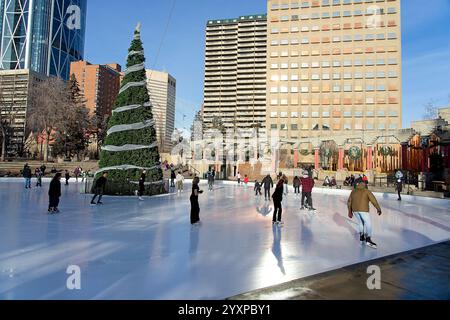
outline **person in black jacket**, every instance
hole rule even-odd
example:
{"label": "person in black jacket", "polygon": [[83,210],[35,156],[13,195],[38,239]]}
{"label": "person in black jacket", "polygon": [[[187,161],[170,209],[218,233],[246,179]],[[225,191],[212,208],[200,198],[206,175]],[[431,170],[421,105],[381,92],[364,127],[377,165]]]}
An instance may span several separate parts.
{"label": "person in black jacket", "polygon": [[65,180],[66,180],[65,184],[66,186],[69,185],[68,180],[69,182],[70,176],[70,174],[68,170],[65,170]]}
{"label": "person in black jacket", "polygon": [[256,195],[257,197],[259,193],[260,196],[262,196],[261,189],[261,185],[256,179],[255,182],[254,191],[256,191],[255,197]]}
{"label": "person in black jacket", "polygon": [[23,169],[23,173],[22,171],[23,176],[25,179],[25,188],[27,189],[31,189],[31,181],[32,175],[31,168],[26,164]]}
{"label": "person in black jacket", "polygon": [[284,188],[284,180],[280,179],[276,186],[275,192],[273,193],[272,197],[274,204],[273,224],[283,225],[281,224],[283,224],[281,220],[282,214],[282,204]]}
{"label": "person in black jacket", "polygon": [[190,197],[191,209],[190,217],[191,225],[198,225],[200,222],[200,218],[199,216],[200,210],[198,198],[199,194],[202,194],[203,192],[199,187],[200,180],[197,176],[193,179],[192,188],[192,192]]}
{"label": "person in black jacket", "polygon": [[171,171],[171,175],[170,186],[171,188],[175,188],[175,183],[176,175],[175,170],[172,166]]}
{"label": "person in black jacket", "polygon": [[48,191],[49,199],[49,206],[48,211],[50,214],[59,212],[58,207],[59,203],[59,199],[61,195],[61,181],[60,183],[61,177],[61,173],[57,173],[52,180],[50,184],[49,193]]}
{"label": "person in black jacket", "polygon": [[[108,172],[104,172],[100,178],[96,181],[94,188],[94,196],[91,201],[91,204],[93,205],[97,204],[98,205],[104,204],[101,201],[105,188],[107,182]],[[99,202],[95,203],[95,200],[97,196],[99,196],[98,201]]]}
{"label": "person in black jacket", "polygon": [[273,188],[273,181],[269,174],[262,180],[262,185],[264,185],[265,195],[265,201],[270,200],[270,190],[272,186]]}
{"label": "person in black jacket", "polygon": [[141,201],[145,200],[141,197],[144,195],[145,189],[146,171],[147,170],[143,170],[143,171],[139,180],[139,193],[138,191],[139,200]]}

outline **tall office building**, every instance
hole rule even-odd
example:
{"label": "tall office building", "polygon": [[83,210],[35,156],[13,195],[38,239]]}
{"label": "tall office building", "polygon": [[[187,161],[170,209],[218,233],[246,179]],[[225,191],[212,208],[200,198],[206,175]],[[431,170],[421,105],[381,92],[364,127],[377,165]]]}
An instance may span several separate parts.
{"label": "tall office building", "polygon": [[264,133],[265,125],[266,101],[266,63],[267,33],[267,15],[254,15],[252,16],[242,16],[236,19],[216,20],[208,21],[206,29],[205,68],[203,125],[205,130],[212,129],[214,117],[218,117],[226,129],[251,129],[257,126],[262,127],[260,131]]}
{"label": "tall office building", "polygon": [[26,138],[26,120],[27,112],[31,97],[32,92],[30,89],[37,81],[42,81],[43,77],[35,72],[28,70],[0,70],[0,112],[2,116],[2,120],[7,122],[11,130],[8,141],[7,152],[7,156],[21,156]]}
{"label": "tall office building", "polygon": [[156,122],[156,127],[159,149],[160,152],[165,153],[170,153],[173,145],[171,140],[175,127],[175,114],[176,92],[176,80],[170,74],[153,70],[147,70],[147,85],[152,105],[153,115]]}
{"label": "tall office building", "polygon": [[106,64],[108,65],[91,64],[86,61],[71,62],[70,74],[74,74],[81,90],[86,100],[86,107],[90,110],[91,114],[97,114],[103,116],[110,116],[120,88],[121,78],[121,66],[118,64]]}
{"label": "tall office building", "polygon": [[334,135],[361,134],[400,129],[402,124],[401,37],[400,0],[314,0],[310,1],[268,0],[268,60],[267,72],[268,96],[267,125],[270,130],[279,130],[281,138],[290,139],[321,136],[329,136],[331,140]]}
{"label": "tall office building", "polygon": [[30,69],[41,74],[57,76],[65,80],[69,80],[70,62],[82,60],[84,55],[85,28],[87,0],[0,0],[0,69],[16,70],[21,69]]}

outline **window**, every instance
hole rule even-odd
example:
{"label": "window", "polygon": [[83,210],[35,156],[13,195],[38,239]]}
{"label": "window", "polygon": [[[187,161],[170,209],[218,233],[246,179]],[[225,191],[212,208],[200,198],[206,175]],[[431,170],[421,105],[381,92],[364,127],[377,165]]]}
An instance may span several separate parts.
{"label": "window", "polygon": [[280,78],[281,81],[288,81],[288,75],[281,75]]}
{"label": "window", "polygon": [[326,73],[322,75],[322,79],[325,80],[330,80],[330,74]]}
{"label": "window", "polygon": [[396,33],[388,33],[388,39],[390,40],[397,39],[397,37]]}
{"label": "window", "polygon": [[345,123],[344,126],[344,130],[351,130],[351,124],[347,123]]}
{"label": "window", "polygon": [[379,118],[380,117],[385,117],[385,113],[384,110],[379,110],[377,114]]}
{"label": "window", "polygon": [[292,27],[291,28],[291,32],[294,33],[299,32],[299,27],[295,26],[294,26]]}
{"label": "window", "polygon": [[341,65],[340,61],[333,61],[333,67],[340,67]]}
{"label": "window", "polygon": [[366,60],[366,66],[374,66],[374,64],[375,64],[373,60]]}
{"label": "window", "polygon": [[289,40],[284,39],[280,41],[280,44],[283,45],[288,45],[289,44]]}
{"label": "window", "polygon": [[341,77],[340,73],[333,73],[333,79],[335,80],[339,80]]}
{"label": "window", "polygon": [[397,124],[390,124],[389,129],[392,130],[396,130],[397,128]]}
{"label": "window", "polygon": [[330,13],[326,12],[323,12],[322,14],[322,18],[330,18]]}
{"label": "window", "polygon": [[385,77],[385,72],[381,71],[377,72],[377,78],[385,78],[386,76]]}
{"label": "window", "polygon": [[278,93],[278,87],[271,87],[270,92],[273,93]]}
{"label": "window", "polygon": [[291,45],[298,45],[299,44],[299,40],[297,39],[291,39]]}
{"label": "window", "polygon": [[314,111],[313,113],[312,111],[312,118],[319,118],[319,112]]}
{"label": "window", "polygon": [[351,111],[344,111],[344,117],[345,117],[347,118],[352,117],[352,115]]}
{"label": "window", "polygon": [[314,68],[319,68],[320,66],[319,62],[312,62],[311,67]]}
{"label": "window", "polygon": [[330,62],[328,61],[323,61],[322,63],[322,67],[327,68],[325,67],[330,67]]}
{"label": "window", "polygon": [[322,112],[322,117],[327,118],[331,117],[330,116],[330,112],[329,111],[326,111]]}
{"label": "window", "polygon": [[303,111],[302,113],[301,111],[301,117],[304,118],[308,118],[309,117],[309,113],[307,111]]}
{"label": "window", "polygon": [[389,71],[388,76],[390,78],[396,78],[397,76],[397,72],[395,71]]}
{"label": "window", "polygon": [[270,117],[273,118],[277,118],[278,115],[277,112],[271,112]]}
{"label": "window", "polygon": [[340,92],[341,90],[340,85],[334,85],[333,88],[333,92]]}
{"label": "window", "polygon": [[307,26],[303,26],[301,29],[302,32],[308,32],[309,31],[309,27]]}
{"label": "window", "polygon": [[373,34],[366,34],[366,38],[365,36],[366,41],[374,40],[375,39],[375,35]]}
{"label": "window", "polygon": [[299,68],[299,64],[297,63],[291,63],[291,69],[298,69]]}
{"label": "window", "polygon": [[388,14],[392,14],[396,13],[396,8],[395,7],[392,7],[388,8],[387,12]]}
{"label": "window", "polygon": [[272,28],[271,31],[272,34],[276,34],[279,33],[279,29],[277,28]]}
{"label": "window", "polygon": [[397,60],[394,58],[390,58],[392,59],[388,59],[388,64],[391,65],[396,65],[397,64]]}
{"label": "window", "polygon": [[281,64],[280,68],[283,69],[288,69],[288,64],[286,63],[281,63]]}
{"label": "window", "polygon": [[359,118],[363,117],[363,112],[361,111],[355,111],[354,114],[354,116]]}
{"label": "window", "polygon": [[291,81],[298,81],[299,80],[299,76],[297,75],[291,75]]}
{"label": "window", "polygon": [[319,74],[313,74],[311,77],[312,80],[320,80],[320,78]]}
{"label": "window", "polygon": [[299,92],[298,87],[291,87],[291,93],[298,93]]}
{"label": "window", "polygon": [[374,74],[373,72],[367,72],[366,75],[366,79],[373,79],[375,75]]}
{"label": "window", "polygon": [[304,93],[308,93],[309,91],[309,87],[305,86],[301,87],[301,92]]}
{"label": "window", "polygon": [[330,125],[325,123],[323,124],[322,125],[322,130],[323,130],[327,131],[330,130]]}
{"label": "window", "polygon": [[344,73],[344,79],[351,79],[352,77],[352,73]]}
{"label": "window", "polygon": [[280,88],[280,92],[283,93],[288,93],[288,87],[284,86],[281,86]]}
{"label": "window", "polygon": [[349,60],[344,60],[344,64],[343,62],[344,67],[351,67],[352,66],[352,62]]}
{"label": "window", "polygon": [[298,130],[298,125],[296,124],[291,124],[291,130],[296,131]]}
{"label": "window", "polygon": [[271,105],[278,105],[278,100],[276,99],[272,99],[271,101]]}
{"label": "window", "polygon": [[374,112],[372,111],[367,111],[366,113],[366,117],[374,117]]}
{"label": "window", "polygon": [[378,85],[377,88],[378,91],[386,91],[386,89],[385,85]]}
{"label": "window", "polygon": [[341,17],[341,12],[340,11],[336,11],[334,12],[333,13],[333,18],[336,18]]}
{"label": "window", "polygon": [[380,123],[378,126],[378,129],[381,130],[385,130],[385,124],[384,123]]}
{"label": "window", "polygon": [[277,129],[277,124],[271,124],[271,129]]}
{"label": "window", "polygon": [[280,112],[280,118],[287,118],[288,116],[288,112]]}
{"label": "window", "polygon": [[291,118],[298,118],[299,117],[299,113],[297,112],[291,112]]}
{"label": "window", "polygon": [[379,40],[384,40],[385,38],[385,34],[377,34],[376,39]]}
{"label": "window", "polygon": [[392,117],[397,117],[398,116],[397,111],[393,111],[393,110],[389,112],[389,116]]}
{"label": "window", "polygon": [[279,81],[279,76],[277,75],[272,75],[271,77],[271,81]]}
{"label": "window", "polygon": [[301,68],[309,68],[309,63],[308,62],[304,62],[303,64],[302,62]]}
{"label": "window", "polygon": [[351,92],[352,90],[352,85],[344,85],[344,92]]}

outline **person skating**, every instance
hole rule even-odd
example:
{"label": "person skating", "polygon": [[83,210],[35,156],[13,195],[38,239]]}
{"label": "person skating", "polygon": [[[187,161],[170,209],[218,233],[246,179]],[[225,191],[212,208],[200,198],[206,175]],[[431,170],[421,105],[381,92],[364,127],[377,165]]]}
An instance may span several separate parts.
{"label": "person skating", "polygon": [[[301,209],[302,210],[307,208],[311,211],[315,211],[317,210],[313,207],[312,198],[312,191],[314,187],[315,183],[313,179],[311,178],[307,172],[304,172],[302,178],[300,178],[302,187]],[[306,206],[305,203],[305,197],[306,199]]]}
{"label": "person skating", "polygon": [[297,176],[295,176],[293,180],[293,184],[294,190],[295,195],[299,195],[300,193],[300,187],[301,183],[299,177]]}
{"label": "person skating", "polygon": [[171,188],[175,188],[175,183],[176,175],[175,170],[172,166],[171,171],[171,179],[170,186]]}
{"label": "person skating", "polygon": [[403,181],[402,181],[404,176],[402,172],[399,170],[398,169],[395,175],[397,184],[396,185],[396,190],[398,193],[398,201],[400,201],[402,200],[401,195],[402,190],[403,192]]}
{"label": "person skating", "polygon": [[[95,182],[94,191],[94,196],[91,201],[92,206],[93,205],[97,204],[98,205],[102,205],[103,203],[101,201],[105,188],[107,182],[108,172],[104,172],[100,178]],[[99,197],[97,203],[95,203],[95,200],[98,195]]]}
{"label": "person skating", "polygon": [[183,192],[184,176],[180,173],[182,172],[178,172],[176,177],[177,191],[179,193]]}
{"label": "person skating", "polygon": [[76,181],[78,184],[78,177],[79,177],[81,173],[81,169],[80,167],[76,167],[74,171],[75,179],[76,177]]}
{"label": "person skating", "polygon": [[359,225],[360,241],[365,242],[367,246],[376,249],[377,245],[371,240],[372,234],[372,227],[369,208],[369,202],[377,209],[378,215],[382,214],[381,208],[372,192],[368,190],[367,186],[360,176],[355,181],[355,187],[350,196],[348,200],[348,212],[349,218],[353,218],[354,215],[357,220]]}
{"label": "person skating", "polygon": [[43,178],[45,175],[46,168],[45,164],[43,164],[40,166],[40,171],[41,171]]}
{"label": "person skating", "polygon": [[211,191],[213,190],[214,179],[213,175],[211,171],[208,171],[207,176],[208,186],[208,190]]}
{"label": "person skating", "polygon": [[42,173],[40,169],[38,168],[36,168],[35,171],[35,175],[37,180],[36,181],[36,187],[42,187]]}
{"label": "person skating", "polygon": [[262,181],[263,187],[264,185],[265,195],[265,199],[266,201],[270,199],[270,194],[271,188],[272,188],[274,184],[272,179],[270,175],[268,174]]}
{"label": "person skating", "polygon": [[145,186],[146,174],[146,170],[143,170],[143,171],[141,175],[139,180],[139,184],[138,199],[141,201],[143,201],[143,195],[145,191]]}
{"label": "person skating", "polygon": [[281,179],[282,179],[284,183],[283,192],[284,196],[287,196],[289,192],[288,187],[288,179],[286,175],[284,174],[283,174]]}
{"label": "person skating", "polygon": [[27,165],[29,164],[25,164],[23,169],[22,172],[23,177],[25,181],[25,189],[31,189],[31,181],[32,175],[31,168]]}
{"label": "person skating", "polygon": [[70,184],[69,183],[70,175],[68,170],[65,170],[65,184],[66,186]]}
{"label": "person skating", "polygon": [[56,173],[50,184],[48,195],[49,195],[49,205],[48,212],[51,214],[60,212],[59,211],[58,207],[59,203],[61,194],[61,173]]}
{"label": "person skating", "polygon": [[398,194],[398,201],[402,201],[401,193],[403,190],[403,183],[401,179],[397,179],[396,186],[396,190]]}
{"label": "person skating", "polygon": [[258,195],[262,196],[261,189],[261,185],[256,179],[255,182],[254,191],[256,191],[256,192],[255,196],[259,196]]}
{"label": "person skating", "polygon": [[244,180],[244,186],[247,187],[248,187],[249,179],[247,175],[245,175]]}
{"label": "person skating", "polygon": [[191,207],[190,218],[191,225],[198,225],[200,222],[200,216],[199,218],[200,209],[198,199],[199,194],[202,194],[203,192],[204,191],[200,190],[199,185],[200,179],[197,177],[193,178],[192,191],[190,198]]}
{"label": "person skating", "polygon": [[273,202],[274,203],[273,224],[277,224],[279,225],[283,224],[281,220],[282,216],[282,204],[284,189],[284,180],[280,179],[277,184],[274,192],[272,196]]}
{"label": "person skating", "polygon": [[236,178],[237,178],[238,185],[240,186],[241,182],[241,176],[240,172],[237,172]]}

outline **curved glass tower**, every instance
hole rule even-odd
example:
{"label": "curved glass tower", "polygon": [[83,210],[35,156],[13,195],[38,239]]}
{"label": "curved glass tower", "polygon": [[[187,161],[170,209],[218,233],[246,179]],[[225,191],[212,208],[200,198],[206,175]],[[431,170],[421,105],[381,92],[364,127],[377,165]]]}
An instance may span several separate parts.
{"label": "curved glass tower", "polygon": [[85,35],[87,0],[0,0],[0,69],[30,69],[41,74],[57,76],[65,80],[70,78],[70,63],[74,61],[83,60]]}

